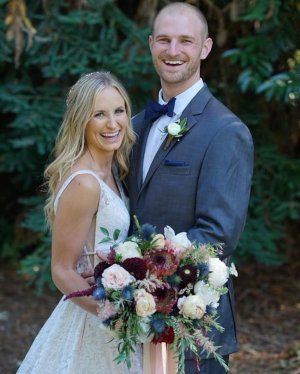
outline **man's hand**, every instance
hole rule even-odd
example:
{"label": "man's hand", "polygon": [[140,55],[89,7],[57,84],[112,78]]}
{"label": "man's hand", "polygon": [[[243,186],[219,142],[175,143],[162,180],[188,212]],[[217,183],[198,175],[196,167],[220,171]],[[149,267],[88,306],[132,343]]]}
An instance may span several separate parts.
{"label": "man's hand", "polygon": [[89,271],[81,273],[81,275],[89,284],[91,286],[95,284],[94,273],[92,270],[90,271]]}

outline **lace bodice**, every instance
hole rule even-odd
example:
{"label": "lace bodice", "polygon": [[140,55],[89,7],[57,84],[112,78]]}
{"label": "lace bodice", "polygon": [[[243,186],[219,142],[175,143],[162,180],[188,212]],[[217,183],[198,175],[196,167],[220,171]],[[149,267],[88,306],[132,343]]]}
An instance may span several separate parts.
{"label": "lace bodice", "polygon": [[[142,352],[140,344],[136,347],[136,351],[131,358],[132,366],[129,370],[125,364],[117,364],[115,358],[118,354],[119,341],[115,340],[101,328],[101,324],[99,318],[87,312],[70,300],[62,298],[38,334],[16,374],[87,374],[105,374],[109,373],[120,374],[141,374],[143,370]],[[126,238],[129,225],[129,216],[125,197],[120,185],[121,198],[93,172],[89,170],[80,170],[72,174],[64,183],[58,192],[54,206],[56,212],[61,196],[71,181],[79,174],[90,174],[96,178],[100,186],[100,196],[96,219],[95,239],[94,252],[98,250],[107,253],[110,247],[110,243],[98,243],[106,236],[101,232],[100,227],[106,228],[111,236],[116,228],[120,230],[119,241]],[[86,245],[82,252],[82,255],[78,262],[77,269],[78,273],[91,268],[93,260],[99,260],[96,255],[89,255]]]}
{"label": "lace bodice", "polygon": [[57,194],[54,204],[54,211],[56,212],[60,198],[63,193],[72,180],[78,175],[85,174],[93,175],[99,183],[100,187],[100,196],[98,208],[96,215],[95,244],[93,252],[89,252],[86,245],[83,249],[82,255],[77,264],[77,270],[79,273],[90,270],[99,262],[99,259],[95,252],[99,251],[103,254],[108,254],[112,243],[108,242],[104,243],[100,243],[105,236],[100,228],[102,227],[108,230],[111,238],[115,229],[119,229],[120,231],[118,241],[123,241],[126,237],[129,229],[130,217],[128,211],[128,202],[123,190],[120,182],[117,179],[117,183],[121,196],[120,197],[103,181],[93,172],[89,170],[80,170],[71,174],[62,185]]}

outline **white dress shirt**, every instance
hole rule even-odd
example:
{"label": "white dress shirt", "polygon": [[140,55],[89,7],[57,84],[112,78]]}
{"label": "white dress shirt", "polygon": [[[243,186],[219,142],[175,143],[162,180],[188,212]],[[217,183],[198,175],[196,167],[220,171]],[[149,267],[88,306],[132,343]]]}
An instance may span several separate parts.
{"label": "white dress shirt", "polygon": [[[145,180],[147,173],[154,158],[158,150],[162,144],[167,135],[164,131],[165,127],[169,125],[171,122],[175,122],[178,118],[179,119],[183,111],[196,94],[197,94],[204,85],[203,80],[200,78],[195,84],[185,91],[180,94],[176,96],[176,99],[174,109],[174,113],[173,117],[170,117],[166,114],[161,116],[155,121],[153,123],[148,136],[146,145],[145,150],[143,162],[143,181]],[[158,100],[159,104],[166,104],[162,97],[162,90],[159,91]]]}

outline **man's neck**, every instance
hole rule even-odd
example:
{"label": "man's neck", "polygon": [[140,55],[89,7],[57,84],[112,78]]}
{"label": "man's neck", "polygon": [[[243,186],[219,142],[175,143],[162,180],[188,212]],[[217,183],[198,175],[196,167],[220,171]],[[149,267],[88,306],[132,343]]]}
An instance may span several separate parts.
{"label": "man's neck", "polygon": [[200,78],[199,76],[197,79],[195,79],[188,81],[176,83],[172,83],[170,84],[165,82],[161,80],[162,95],[163,101],[167,102],[173,97],[175,97],[187,90],[195,84]]}

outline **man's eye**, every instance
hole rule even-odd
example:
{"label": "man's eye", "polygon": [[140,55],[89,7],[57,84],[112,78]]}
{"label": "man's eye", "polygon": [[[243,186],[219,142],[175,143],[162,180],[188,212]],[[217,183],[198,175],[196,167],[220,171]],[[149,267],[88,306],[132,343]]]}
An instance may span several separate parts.
{"label": "man's eye", "polygon": [[165,38],[160,39],[156,40],[160,43],[164,43],[165,44],[169,42],[169,40]]}
{"label": "man's eye", "polygon": [[181,41],[183,42],[181,43],[186,44],[190,44],[193,42],[191,40],[185,39]]}

